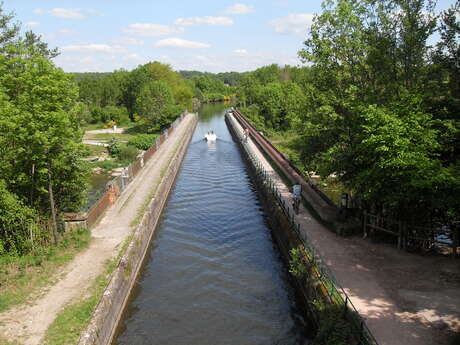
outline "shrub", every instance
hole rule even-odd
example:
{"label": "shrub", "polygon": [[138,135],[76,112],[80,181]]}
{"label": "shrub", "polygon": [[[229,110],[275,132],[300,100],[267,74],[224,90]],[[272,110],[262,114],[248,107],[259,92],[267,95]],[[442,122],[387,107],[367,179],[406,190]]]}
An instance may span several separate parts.
{"label": "shrub", "polygon": [[114,137],[112,137],[108,143],[108,145],[107,149],[110,155],[115,156],[113,155],[118,155],[120,151],[120,145],[118,140]]}
{"label": "shrub", "polygon": [[154,141],[157,137],[157,135],[147,134],[138,134],[129,140],[127,144],[130,146],[133,146],[140,150],[147,150],[154,142]]}
{"label": "shrub", "polygon": [[23,204],[17,196],[7,190],[5,181],[0,180],[0,255],[6,254],[6,253],[14,255],[22,255],[26,253],[33,247],[30,238],[29,233],[37,233],[38,227],[36,223],[37,215],[35,211]]}
{"label": "shrub", "polygon": [[119,152],[117,155],[119,160],[128,163],[134,161],[137,155],[138,155],[138,151],[135,147],[131,146],[129,146],[123,145],[125,146],[120,146]]}
{"label": "shrub", "polygon": [[111,120],[115,122],[119,125],[128,124],[130,121],[129,115],[127,110],[126,107],[120,106],[108,106],[103,108],[103,110],[105,114],[104,118],[108,120]]}

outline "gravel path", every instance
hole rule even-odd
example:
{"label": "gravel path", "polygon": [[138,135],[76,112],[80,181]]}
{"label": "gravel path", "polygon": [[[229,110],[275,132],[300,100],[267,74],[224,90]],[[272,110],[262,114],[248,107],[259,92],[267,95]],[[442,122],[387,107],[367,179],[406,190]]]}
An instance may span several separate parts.
{"label": "gravel path", "polygon": [[188,114],[170,137],[162,144],[160,148],[136,177],[113,206],[108,211],[101,221],[92,231],[92,240],[88,249],[79,254],[60,272],[61,276],[57,283],[50,287],[45,291],[38,292],[35,301],[30,305],[23,305],[0,314],[0,334],[11,341],[15,340],[24,345],[38,345],[44,336],[47,329],[62,308],[84,296],[87,290],[92,284],[95,278],[103,272],[106,262],[116,256],[120,246],[131,231],[130,223],[136,218],[138,211],[143,205],[151,190],[156,187],[161,178],[161,171],[168,165],[177,143],[184,138],[186,132],[192,129],[194,114]]}
{"label": "gravel path", "polygon": [[[460,332],[460,261],[449,258],[430,256],[422,256],[400,251],[393,247],[380,244],[374,244],[358,237],[344,238],[336,235],[317,222],[301,204],[299,215],[295,218],[301,225],[301,230],[306,232],[313,245],[325,259],[328,266],[347,293],[376,338],[380,345],[444,345],[451,344],[450,339],[456,333]],[[275,181],[287,205],[291,205],[291,192],[267,161],[253,142],[249,140],[249,146],[258,157]],[[240,133],[242,128],[237,123]]]}

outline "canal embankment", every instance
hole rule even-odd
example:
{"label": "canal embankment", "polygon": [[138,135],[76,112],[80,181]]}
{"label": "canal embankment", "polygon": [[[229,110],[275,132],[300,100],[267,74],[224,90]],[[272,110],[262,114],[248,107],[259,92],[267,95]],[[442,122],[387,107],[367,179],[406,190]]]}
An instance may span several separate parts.
{"label": "canal embankment", "polygon": [[[92,217],[91,242],[88,248],[79,254],[66,266],[55,280],[53,285],[38,293],[35,300],[30,304],[14,308],[0,315],[0,333],[9,339],[25,345],[37,345],[41,343],[49,326],[53,323],[57,315],[67,307],[94,297],[89,295],[96,278],[104,274],[107,267],[107,262],[115,260],[124,248],[123,243],[132,243],[130,247],[135,247],[136,243],[127,241],[134,239],[133,230],[137,229],[139,224],[143,224],[147,221],[152,222],[153,218],[145,215],[146,211],[151,211],[148,206],[161,208],[167,197],[167,189],[161,181],[173,183],[168,179],[169,169],[177,169],[180,161],[179,156],[187,145],[189,136],[194,130],[197,121],[196,114],[186,114],[178,125],[163,141],[155,152],[151,152],[152,156],[130,181],[122,193],[117,193],[114,203],[105,208],[103,212],[96,210]],[[121,300],[125,297],[120,293],[119,300],[108,303],[114,305],[112,309],[123,304]],[[136,267],[135,263],[126,262],[127,268],[125,272],[130,270],[135,271]],[[151,201],[157,192],[161,192],[162,197]],[[124,261],[120,261],[119,267],[124,265]],[[106,292],[104,298],[112,293]]]}
{"label": "canal embankment", "polygon": [[[291,218],[296,226],[287,227],[293,237],[300,239],[304,259],[302,264],[307,264],[307,280],[314,274],[313,284],[315,288],[319,287],[318,296],[327,296],[336,304],[334,299],[339,302],[340,309],[336,309],[336,313],[348,314],[350,319],[363,327],[369,327],[369,334],[362,333],[368,343],[389,344],[450,344],[450,338],[459,331],[460,321],[459,309],[460,299],[458,293],[459,280],[447,282],[446,276],[460,277],[458,265],[446,258],[413,256],[385,246],[376,246],[360,238],[353,237],[345,238],[337,236],[316,219],[308,209],[301,204],[299,215],[293,214],[289,185],[272,165],[273,157],[267,158],[252,136],[247,143],[242,145],[248,156],[248,160],[255,168],[257,178],[261,181],[258,185],[265,194],[270,194],[283,212],[271,211],[278,226],[286,227],[285,221],[278,221],[283,218]],[[240,123],[231,116],[229,122],[235,130],[237,139],[241,140],[244,123]],[[306,297],[311,298],[311,289],[307,288]],[[306,303],[317,304],[314,298]],[[300,259],[291,256],[290,261]],[[317,266],[313,273],[309,268]],[[357,312],[349,308],[353,304]],[[278,231],[273,231],[276,238]],[[360,318],[356,317],[359,312]]]}
{"label": "canal embankment", "polygon": [[195,115],[180,141],[175,143],[169,158],[169,165],[163,168],[160,174],[160,179],[155,189],[150,192],[148,203],[145,208],[138,210],[138,219],[134,219],[131,225],[135,228],[129,239],[126,251],[121,258],[103,295],[93,315],[91,322],[87,329],[80,337],[79,345],[105,345],[111,343],[116,330],[143,263],[151,241],[166,202],[179,170],[196,126],[197,120]]}
{"label": "canal embankment", "polygon": [[[224,121],[225,105],[209,104],[201,107],[199,122],[171,194],[152,242],[146,262],[139,277],[113,344],[122,345],[158,344],[165,345],[265,344],[304,345],[309,343],[311,327],[302,316],[287,270],[272,236],[256,187],[249,176],[248,168]],[[217,142],[207,142],[202,138],[209,130],[217,134]]]}

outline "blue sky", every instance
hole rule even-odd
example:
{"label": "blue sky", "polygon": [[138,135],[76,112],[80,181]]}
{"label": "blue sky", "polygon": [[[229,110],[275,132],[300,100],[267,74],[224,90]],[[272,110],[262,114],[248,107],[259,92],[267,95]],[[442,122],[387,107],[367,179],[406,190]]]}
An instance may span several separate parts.
{"label": "blue sky", "polygon": [[[198,0],[193,1],[165,0],[111,0],[76,1],[56,0],[26,1],[22,0],[7,1],[3,8],[8,12],[13,10],[25,29],[30,29],[41,35],[51,47],[59,47],[61,55],[55,59],[55,64],[69,72],[102,72],[122,68],[130,70],[138,65],[151,61],[158,61],[170,64],[176,70],[195,70],[216,72],[252,70],[271,63],[301,65],[296,53],[301,49],[314,13],[320,12],[321,1],[312,0],[260,1],[243,2]],[[439,0],[438,10],[448,8],[455,0]]]}

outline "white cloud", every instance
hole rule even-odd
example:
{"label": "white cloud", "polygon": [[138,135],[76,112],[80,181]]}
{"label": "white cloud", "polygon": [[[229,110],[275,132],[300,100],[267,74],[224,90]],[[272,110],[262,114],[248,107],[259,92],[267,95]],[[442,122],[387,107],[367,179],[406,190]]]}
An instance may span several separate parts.
{"label": "white cloud", "polygon": [[68,52],[91,53],[106,53],[115,54],[126,53],[127,51],[126,49],[120,46],[112,46],[105,44],[84,44],[80,45],[68,45],[61,48],[61,52]]}
{"label": "white cloud", "polygon": [[207,16],[203,17],[197,17],[179,18],[175,20],[174,24],[179,25],[189,26],[190,25],[199,25],[201,24],[215,26],[230,26],[234,24],[234,22],[231,18],[222,16],[217,17],[213,16]]}
{"label": "white cloud", "polygon": [[97,13],[94,9],[74,8],[54,8],[50,10],[44,10],[39,8],[34,10],[33,12],[38,15],[45,15],[45,14],[60,18],[69,19],[82,19],[87,18],[88,15],[96,15]]}
{"label": "white cloud", "polygon": [[184,29],[182,28],[169,26],[169,25],[158,24],[146,23],[136,23],[134,24],[130,24],[127,28],[123,29],[123,32],[134,35],[138,36],[147,37],[153,37],[167,35],[172,34],[183,33]]}
{"label": "white cloud", "polygon": [[237,3],[227,8],[224,12],[224,13],[231,14],[248,14],[254,12],[255,9],[254,6],[250,5],[240,4],[242,3]]}
{"label": "white cloud", "polygon": [[31,28],[36,27],[40,25],[40,23],[35,21],[28,21],[30,22],[26,22],[25,25],[26,27],[30,27]]}
{"label": "white cloud", "polygon": [[288,16],[275,19],[269,22],[273,27],[275,32],[283,34],[288,34],[292,33],[297,34],[306,33],[310,28],[314,18],[314,14],[304,13],[297,14],[289,14]]}
{"label": "white cloud", "polygon": [[186,40],[178,38],[167,38],[169,39],[164,39],[156,42],[155,45],[157,47],[179,48],[194,49],[205,48],[209,48],[210,46],[209,44],[201,42],[193,41]]}
{"label": "white cloud", "polygon": [[50,11],[51,15],[57,17],[62,18],[81,19],[82,19],[86,17],[85,15],[81,13],[81,9],[71,9],[59,8],[55,8]]}
{"label": "white cloud", "polygon": [[141,46],[144,45],[144,41],[139,39],[127,37],[121,37],[111,41],[111,42],[123,45],[137,46]]}
{"label": "white cloud", "polygon": [[139,64],[143,64],[148,62],[146,58],[134,53],[131,54],[125,55],[123,58],[124,61],[131,63]]}
{"label": "white cloud", "polygon": [[237,56],[246,56],[248,53],[249,52],[245,49],[235,49],[237,50],[233,50],[233,53]]}
{"label": "white cloud", "polygon": [[54,59],[55,63],[67,72],[108,72],[122,68],[130,70],[141,64],[156,60],[165,63],[170,64],[174,70],[196,70],[214,72],[234,71],[241,72],[250,71],[260,67],[275,63],[281,65],[300,65],[300,62],[295,52],[291,53],[276,51],[248,51],[246,55],[238,55],[233,53],[219,54],[182,54],[166,56],[150,55],[148,58],[131,52],[126,52],[123,54],[99,54],[93,53],[88,50],[84,51],[80,50],[81,54],[76,51],[69,53],[65,52]]}
{"label": "white cloud", "polygon": [[46,40],[55,40],[60,38],[65,37],[76,35],[78,34],[78,32],[74,30],[68,29],[61,29],[54,32],[43,34],[41,34],[42,38]]}
{"label": "white cloud", "polygon": [[215,73],[227,71],[235,71],[240,72],[251,71],[263,66],[269,65],[275,63],[282,66],[288,64],[294,66],[301,65],[296,53],[291,54],[273,51],[259,51],[252,53],[249,52],[245,55],[226,54],[212,55],[186,55],[171,57],[173,56],[162,56],[158,57],[158,61],[169,64],[176,70],[193,70],[206,71]]}

